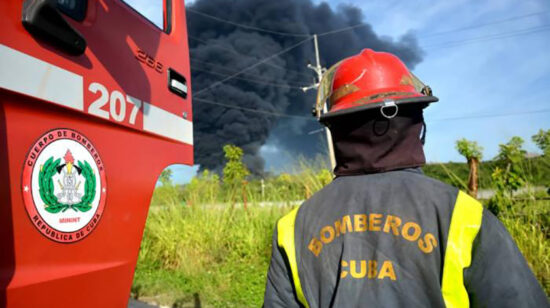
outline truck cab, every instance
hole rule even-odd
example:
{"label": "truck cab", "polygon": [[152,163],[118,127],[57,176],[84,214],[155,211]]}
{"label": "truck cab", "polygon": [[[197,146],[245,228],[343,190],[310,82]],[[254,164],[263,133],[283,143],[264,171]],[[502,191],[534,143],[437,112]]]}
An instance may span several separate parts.
{"label": "truck cab", "polygon": [[184,1],[163,0],[149,1],[145,9],[157,12],[158,20],[151,20],[134,4],[143,1],[103,0],[7,0],[0,2],[0,184],[0,307],[123,307],[127,304],[151,197],[160,172],[171,164],[193,165],[193,129],[189,55]]}

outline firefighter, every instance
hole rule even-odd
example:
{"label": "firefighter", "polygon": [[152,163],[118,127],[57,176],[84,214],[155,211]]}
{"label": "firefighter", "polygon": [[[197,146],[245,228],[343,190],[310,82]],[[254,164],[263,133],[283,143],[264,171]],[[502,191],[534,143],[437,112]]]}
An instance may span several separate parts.
{"label": "firefighter", "polygon": [[[411,73],[399,58],[391,54],[365,49],[359,54],[343,60],[326,72],[320,85],[316,109],[322,123],[331,129],[337,164],[334,181],[278,221],[273,237],[273,247],[264,300],[264,307],[528,307],[549,307],[548,299],[504,226],[475,199],[453,187],[423,175],[420,167],[425,164],[423,145],[426,130],[423,118],[423,108],[438,101],[429,88]],[[321,115],[320,110],[326,100],[329,104],[329,111]]]}

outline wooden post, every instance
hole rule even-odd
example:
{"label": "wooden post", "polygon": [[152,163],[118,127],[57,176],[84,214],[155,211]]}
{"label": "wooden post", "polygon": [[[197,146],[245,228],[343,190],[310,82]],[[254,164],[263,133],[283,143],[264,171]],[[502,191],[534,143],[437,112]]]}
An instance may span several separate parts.
{"label": "wooden post", "polygon": [[247,184],[247,181],[243,181],[242,189],[242,193],[244,209],[247,210],[247,192],[246,188]]}
{"label": "wooden post", "polygon": [[477,158],[472,158],[468,160],[468,162],[470,170],[469,174],[468,189],[469,193],[472,197],[477,198],[478,186],[478,170],[479,162]]}

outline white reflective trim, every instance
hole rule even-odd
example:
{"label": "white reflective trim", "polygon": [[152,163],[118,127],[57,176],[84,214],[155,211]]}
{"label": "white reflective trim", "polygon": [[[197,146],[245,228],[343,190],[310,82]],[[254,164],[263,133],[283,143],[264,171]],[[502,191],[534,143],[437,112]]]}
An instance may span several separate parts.
{"label": "white reflective trim", "polygon": [[0,88],[2,88],[41,99],[72,108],[83,111],[83,80],[82,76],[76,74],[16,50],[0,44]]}
{"label": "white reflective trim", "polygon": [[148,103],[144,103],[143,116],[143,129],[147,131],[173,139],[188,144],[193,145],[193,126],[192,122],[185,119]]}
{"label": "white reflective trim", "polygon": [[177,89],[187,94],[188,89],[186,85],[174,79],[171,80],[171,85],[172,87]]}

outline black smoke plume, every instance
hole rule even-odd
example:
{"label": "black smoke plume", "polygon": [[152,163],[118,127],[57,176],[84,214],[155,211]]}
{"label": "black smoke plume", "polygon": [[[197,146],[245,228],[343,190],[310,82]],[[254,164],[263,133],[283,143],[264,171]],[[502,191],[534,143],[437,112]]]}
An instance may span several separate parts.
{"label": "black smoke plume", "polygon": [[[307,135],[321,126],[312,119],[280,117],[270,113],[310,116],[316,91],[302,92],[299,87],[313,84],[314,72],[306,67],[306,63],[315,61],[313,41],[311,40],[294,49],[231,80],[195,95],[193,110],[195,145],[195,161],[204,169],[220,171],[224,163],[222,146],[229,143],[242,147],[245,153],[244,161],[255,174],[263,173],[264,163],[258,152],[268,139],[271,143],[286,152],[312,156],[324,147],[319,145],[320,135]],[[189,8],[187,14],[191,61],[193,93],[197,93],[219,81],[293,45],[307,37],[283,35],[274,32],[317,34],[365,23],[361,9],[344,4],[334,10],[326,3],[315,4],[310,0],[196,0]],[[355,54],[365,48],[394,53],[402,59],[411,69],[422,60],[422,53],[413,34],[406,35],[396,40],[376,35],[369,24],[346,31],[319,37],[322,65],[327,68],[341,59]],[[204,16],[199,12],[248,26],[272,30],[273,34],[240,27]],[[263,111],[259,113],[207,103],[197,98],[232,106]]]}

